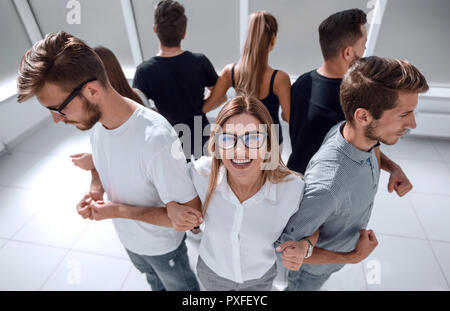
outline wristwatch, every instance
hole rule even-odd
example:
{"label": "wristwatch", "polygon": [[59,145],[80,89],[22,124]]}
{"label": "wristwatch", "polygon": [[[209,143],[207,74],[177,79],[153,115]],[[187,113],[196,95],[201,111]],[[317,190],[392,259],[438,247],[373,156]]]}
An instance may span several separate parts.
{"label": "wristwatch", "polygon": [[299,241],[304,240],[308,243],[308,249],[306,254],[304,258],[308,258],[311,257],[313,250],[314,247],[311,241],[307,238],[304,238]]}

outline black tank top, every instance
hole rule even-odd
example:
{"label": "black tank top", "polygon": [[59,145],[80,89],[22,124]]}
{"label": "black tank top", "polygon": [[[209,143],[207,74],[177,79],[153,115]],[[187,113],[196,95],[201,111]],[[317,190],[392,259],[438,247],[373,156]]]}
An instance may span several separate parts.
{"label": "black tank top", "polygon": [[[265,98],[260,100],[267,108],[272,118],[273,122],[277,125],[276,128],[278,130],[279,144],[283,143],[283,137],[279,117],[279,111],[280,107],[279,98],[274,94],[273,89],[274,80],[278,70],[274,70],[271,77],[268,96]],[[235,65],[233,65],[231,73],[232,85],[235,89],[234,72]]]}

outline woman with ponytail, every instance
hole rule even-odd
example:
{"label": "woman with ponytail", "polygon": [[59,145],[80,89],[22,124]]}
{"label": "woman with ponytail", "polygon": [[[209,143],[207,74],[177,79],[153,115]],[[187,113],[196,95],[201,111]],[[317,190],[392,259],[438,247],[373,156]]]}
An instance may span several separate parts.
{"label": "woman with ponytail", "polygon": [[279,112],[280,105],[282,110],[282,117],[284,121],[289,122],[290,100],[290,79],[287,73],[279,70],[275,70],[268,64],[269,53],[274,48],[278,29],[278,25],[274,16],[269,13],[262,11],[258,11],[251,14],[249,22],[247,35],[239,62],[236,64],[229,64],[223,69],[214,89],[205,102],[203,109],[204,114],[216,108],[222,103],[220,100],[231,86],[235,89],[237,95],[255,96],[267,107],[275,125],[278,126],[280,144],[284,141],[280,127]]}

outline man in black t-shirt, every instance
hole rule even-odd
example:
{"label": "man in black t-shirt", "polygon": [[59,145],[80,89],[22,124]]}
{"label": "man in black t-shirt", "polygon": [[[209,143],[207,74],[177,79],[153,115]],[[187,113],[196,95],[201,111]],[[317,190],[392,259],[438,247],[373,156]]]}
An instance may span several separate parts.
{"label": "man in black t-shirt", "polygon": [[212,89],[216,83],[218,76],[212,64],[205,55],[181,50],[181,40],[185,37],[187,21],[183,6],[176,1],[164,0],[156,5],[153,29],[160,41],[160,50],[156,56],[140,64],[137,68],[132,85],[142,91],[148,98],[153,100],[157,109],[172,125],[178,133],[183,145],[183,149],[188,160],[193,156],[198,159],[203,153],[203,148],[209,137],[209,122],[202,110],[205,87]]}
{"label": "man in black t-shirt", "polygon": [[320,68],[304,74],[298,78],[291,88],[290,135],[292,150],[287,166],[294,171],[305,173],[308,162],[318,150],[324,138],[330,129],[337,123],[345,119],[339,100],[339,90],[341,82],[351,62],[363,56],[367,39],[365,23],[366,23],[366,14],[357,8],[336,13],[330,16],[319,25],[319,39],[324,61]]}

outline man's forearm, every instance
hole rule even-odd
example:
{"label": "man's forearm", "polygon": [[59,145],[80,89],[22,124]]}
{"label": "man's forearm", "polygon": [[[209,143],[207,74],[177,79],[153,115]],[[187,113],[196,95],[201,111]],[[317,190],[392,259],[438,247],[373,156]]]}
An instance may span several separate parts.
{"label": "man's forearm", "polygon": [[398,165],[390,159],[382,152],[380,150],[380,168],[385,171],[390,172],[395,168],[399,166]]}
{"label": "man's forearm", "polygon": [[94,169],[92,170],[91,171],[91,183],[89,191],[91,198],[95,200],[103,200],[104,192],[103,186],[102,186],[98,172]]}
{"label": "man's forearm", "polygon": [[119,203],[118,205],[116,218],[124,218],[141,221],[155,225],[160,226],[168,227],[172,227],[172,224],[170,220],[167,215],[167,209],[164,207],[145,207],[135,206],[124,204]]}
{"label": "man's forearm", "polygon": [[342,264],[355,263],[359,262],[358,257],[354,252],[347,252],[349,253],[341,252],[335,252],[320,248],[314,248],[313,251],[312,256],[304,260],[304,264]]}
{"label": "man's forearm", "polygon": [[91,170],[91,180],[90,191],[93,192],[99,192],[103,193],[104,191],[98,172],[97,173],[96,169],[92,169],[94,170]]}

